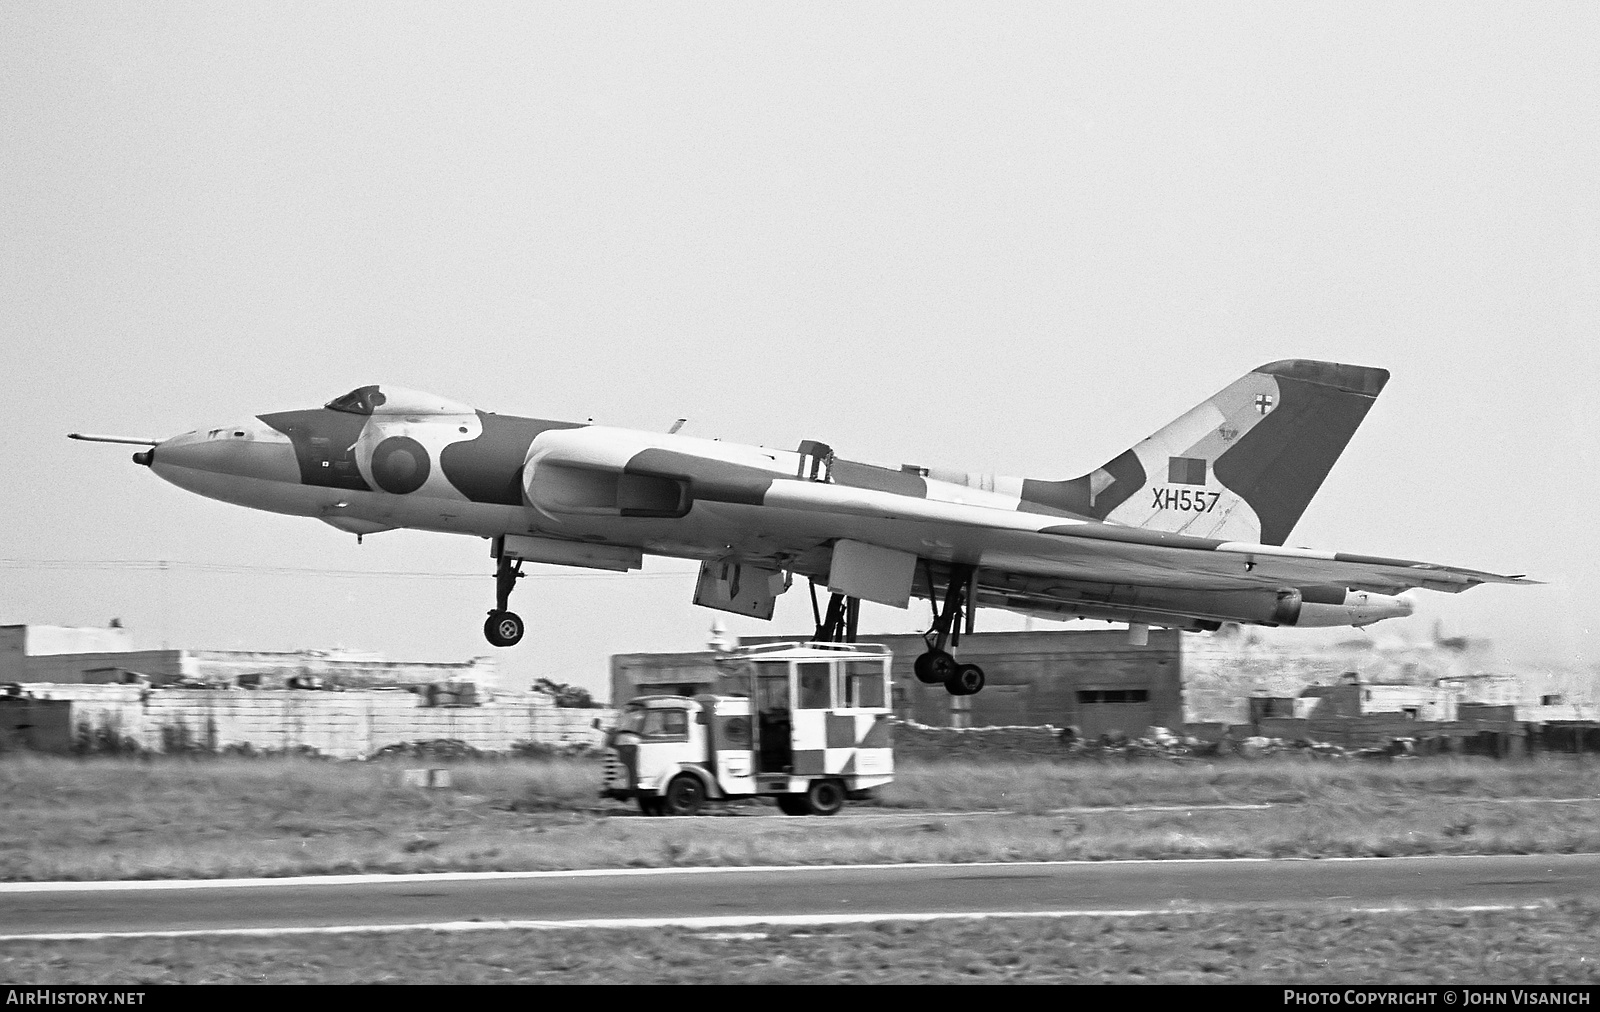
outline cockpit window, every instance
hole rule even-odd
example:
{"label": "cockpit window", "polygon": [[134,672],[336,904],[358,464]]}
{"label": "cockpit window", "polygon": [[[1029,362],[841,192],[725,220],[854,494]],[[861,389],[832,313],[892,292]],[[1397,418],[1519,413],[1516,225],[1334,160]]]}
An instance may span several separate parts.
{"label": "cockpit window", "polygon": [[325,407],[332,410],[361,415],[371,415],[375,408],[386,403],[386,397],[375,384],[358,388],[328,402]]}

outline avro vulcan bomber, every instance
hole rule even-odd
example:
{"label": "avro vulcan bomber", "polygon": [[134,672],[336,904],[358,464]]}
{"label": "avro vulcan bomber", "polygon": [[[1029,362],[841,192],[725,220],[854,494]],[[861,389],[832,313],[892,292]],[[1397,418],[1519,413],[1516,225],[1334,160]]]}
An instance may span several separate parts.
{"label": "avro vulcan bomber", "polygon": [[[624,571],[639,569],[646,554],[700,560],[696,604],[765,619],[797,575],[810,581],[817,640],[854,640],[860,599],[903,608],[919,597],[933,604],[926,651],[915,660],[916,676],[961,696],[981,690],[985,674],[953,653],[983,606],[1056,619],[1078,617],[1127,622],[1136,640],[1150,625],[1212,631],[1228,621],[1273,626],[1360,626],[1412,612],[1409,589],[1460,592],[1482,583],[1528,583],[1524,578],[1405,560],[1285,547],[1285,541],[1388,379],[1383,369],[1304,360],[1264,364],[1091,473],[1063,480],[1014,478],[912,465],[889,467],[849,460],[815,440],[785,451],[688,436],[484,412],[440,397],[386,385],[362,386],[317,408],[276,412],[159,441],[73,434],[78,438],[145,444],[133,459],[181,488],[238,505],[313,518],[359,536],[406,527],[489,539],[497,593],[483,630],[490,643],[507,648],[522,640],[525,625],[508,604],[525,561]],[[817,585],[831,592],[825,606],[818,603]]]}

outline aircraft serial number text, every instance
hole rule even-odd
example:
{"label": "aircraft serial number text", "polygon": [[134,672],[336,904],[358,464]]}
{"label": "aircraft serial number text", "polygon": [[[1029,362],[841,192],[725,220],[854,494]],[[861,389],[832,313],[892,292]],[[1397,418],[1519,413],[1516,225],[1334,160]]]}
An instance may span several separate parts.
{"label": "aircraft serial number text", "polygon": [[1214,511],[1221,497],[1221,492],[1187,489],[1153,488],[1154,498],[1150,508],[1164,510],[1171,509],[1205,513]]}

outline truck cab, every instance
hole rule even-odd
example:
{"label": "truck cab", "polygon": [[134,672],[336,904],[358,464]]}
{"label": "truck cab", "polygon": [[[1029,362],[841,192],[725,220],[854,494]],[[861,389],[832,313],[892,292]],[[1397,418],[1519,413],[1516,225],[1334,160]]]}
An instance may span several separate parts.
{"label": "truck cab", "polygon": [[718,692],[696,696],[652,695],[628,701],[608,735],[604,797],[635,800],[647,815],[689,815],[698,813],[708,801],[755,796],[772,796],[786,815],[829,815],[839,811],[846,799],[860,799],[893,779],[890,676],[891,654],[877,644],[779,643],[740,649],[718,658]]}

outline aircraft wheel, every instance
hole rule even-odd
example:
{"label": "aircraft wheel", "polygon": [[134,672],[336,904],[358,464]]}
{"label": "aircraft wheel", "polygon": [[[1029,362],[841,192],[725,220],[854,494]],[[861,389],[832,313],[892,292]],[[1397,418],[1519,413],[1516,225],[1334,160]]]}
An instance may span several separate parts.
{"label": "aircraft wheel", "polygon": [[926,684],[936,684],[948,681],[959,667],[954,657],[945,651],[930,650],[918,656],[914,662],[914,672],[918,680]]}
{"label": "aircraft wheel", "polygon": [[812,780],[804,799],[805,805],[810,814],[824,816],[836,814],[842,807],[845,799],[843,786],[836,780]]}
{"label": "aircraft wheel", "polygon": [[661,803],[665,814],[675,816],[692,816],[698,814],[706,799],[706,791],[700,780],[692,774],[680,774],[670,781]]}
{"label": "aircraft wheel", "polygon": [[956,670],[945,682],[946,689],[952,695],[960,696],[976,694],[981,691],[986,683],[984,672],[980,667],[971,664],[959,665]]}
{"label": "aircraft wheel", "polygon": [[808,815],[810,810],[804,795],[793,794],[777,795],[776,801],[778,807],[785,815],[796,816]]}
{"label": "aircraft wheel", "polygon": [[514,613],[507,611],[490,611],[484,626],[484,634],[490,644],[499,647],[507,647],[515,645],[524,635],[525,627],[521,618]]}

